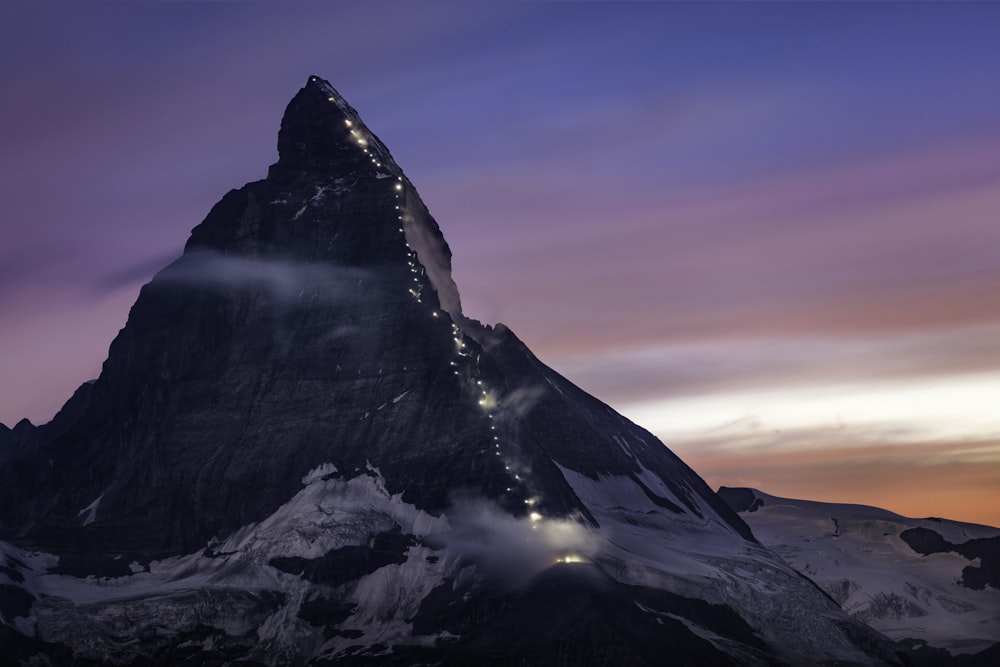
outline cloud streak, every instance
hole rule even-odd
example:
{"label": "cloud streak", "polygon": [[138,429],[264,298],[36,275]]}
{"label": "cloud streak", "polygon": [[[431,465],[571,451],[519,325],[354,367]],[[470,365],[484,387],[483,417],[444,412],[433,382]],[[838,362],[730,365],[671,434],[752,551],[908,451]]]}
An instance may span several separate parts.
{"label": "cloud streak", "polygon": [[756,390],[765,391],[780,386],[802,386],[820,382],[828,384],[864,383],[914,378],[922,382],[935,376],[1000,370],[1000,323],[977,326],[919,330],[904,334],[754,337],[614,347],[588,353],[556,357],[552,363],[562,373],[594,394],[620,404],[658,398],[672,398]]}
{"label": "cloud streak", "polygon": [[263,292],[276,304],[289,305],[301,301],[354,301],[362,298],[363,292],[357,288],[367,279],[370,283],[377,280],[377,275],[370,270],[354,267],[337,266],[325,263],[295,261],[277,258],[234,256],[206,250],[189,252],[155,276],[157,283],[185,285],[226,292],[233,291]]}

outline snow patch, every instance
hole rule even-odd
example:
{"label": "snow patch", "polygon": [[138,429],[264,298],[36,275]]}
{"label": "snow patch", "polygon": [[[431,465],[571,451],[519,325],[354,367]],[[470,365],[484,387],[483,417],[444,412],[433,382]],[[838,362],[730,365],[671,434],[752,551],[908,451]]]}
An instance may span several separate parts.
{"label": "snow patch", "polygon": [[309,203],[321,203],[325,196],[325,194],[330,188],[330,186],[316,186],[316,192],[310,199]]}
{"label": "snow patch", "polygon": [[428,514],[401,500],[402,494],[390,495],[386,489],[384,480],[377,468],[368,466],[368,473],[348,480],[326,477],[336,469],[332,464],[323,464],[306,475],[307,485],[291,499],[263,521],[243,527],[213,549],[218,553],[239,553],[261,561],[280,556],[294,556],[311,559],[320,557],[332,550],[348,546],[366,545],[375,535],[392,530],[398,526],[404,533],[422,537],[433,531],[446,530],[448,520]]}
{"label": "snow patch", "polygon": [[308,485],[314,482],[319,481],[326,477],[336,474],[338,470],[334,464],[330,463],[324,463],[309,471],[301,480],[303,485]]}
{"label": "snow patch", "polygon": [[344,650],[359,644],[369,646],[380,644],[390,647],[397,644],[434,646],[435,636],[413,637],[411,619],[418,613],[422,601],[449,576],[461,568],[462,556],[454,553],[438,558],[428,556],[441,554],[421,545],[409,548],[405,563],[386,566],[347,585],[347,599],[357,605],[352,615],[340,626],[342,630],[352,630],[362,633],[359,638],[335,638],[324,647],[324,653],[337,658]]}
{"label": "snow patch", "polygon": [[85,526],[89,525],[95,521],[100,502],[105,494],[103,493],[96,498],[93,502],[78,512],[78,517],[84,516],[81,526]]}

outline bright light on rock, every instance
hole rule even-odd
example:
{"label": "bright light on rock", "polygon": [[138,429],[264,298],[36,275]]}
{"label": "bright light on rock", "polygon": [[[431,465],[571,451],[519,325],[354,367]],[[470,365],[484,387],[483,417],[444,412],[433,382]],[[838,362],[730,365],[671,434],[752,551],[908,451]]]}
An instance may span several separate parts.
{"label": "bright light on rock", "polygon": [[554,559],[556,563],[583,563],[587,561],[580,556],[571,554]]}

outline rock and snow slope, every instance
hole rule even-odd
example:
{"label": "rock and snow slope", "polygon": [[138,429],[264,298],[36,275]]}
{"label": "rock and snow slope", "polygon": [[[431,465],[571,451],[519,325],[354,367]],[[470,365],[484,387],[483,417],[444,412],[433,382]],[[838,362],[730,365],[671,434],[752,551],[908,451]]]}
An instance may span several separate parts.
{"label": "rock and snow slope", "polygon": [[870,506],[826,503],[774,497],[754,489],[722,487],[719,495],[741,514],[760,541],[814,581],[839,602],[847,612],[896,640],[912,639],[956,653],[976,653],[1000,641],[1000,529],[936,518],[912,519]]}
{"label": "rock and snow slope", "polygon": [[193,231],[182,256],[143,288],[96,381],[79,392],[48,427],[21,426],[0,441],[17,441],[0,466],[0,539],[4,539],[0,636],[6,661],[69,664],[177,664],[184,662],[288,664],[661,664],[667,654],[688,665],[898,664],[888,640],[842,612],[830,598],[755,540],[747,526],[693,471],[652,436],[546,367],[504,326],[487,327],[463,315],[450,270],[450,252],[436,223],[386,148],[328,83],[312,76],[290,103],[280,125],[279,160],[264,179],[227,193]]}

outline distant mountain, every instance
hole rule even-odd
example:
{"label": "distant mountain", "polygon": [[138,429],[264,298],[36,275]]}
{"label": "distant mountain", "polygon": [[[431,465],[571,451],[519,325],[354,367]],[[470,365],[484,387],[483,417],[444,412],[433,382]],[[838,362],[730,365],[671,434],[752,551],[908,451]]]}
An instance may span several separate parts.
{"label": "distant mountain", "polygon": [[1000,529],[937,518],[912,519],[870,506],[826,503],[775,497],[754,489],[721,487],[719,494],[751,527],[757,538],[830,594],[849,614],[896,640],[915,646],[926,645],[957,654],[974,654],[992,647],[991,658],[982,664],[994,665],[1000,646]]}
{"label": "distant mountain", "polygon": [[503,664],[532,665],[899,665],[894,647],[755,540],[749,528],[697,475],[655,438],[543,365],[505,325],[485,326],[465,316],[450,271],[450,249],[415,189],[384,146],[329,83],[312,76],[287,107],[278,137],[279,159],[265,179],[228,192],[193,231],[181,257],[144,286],[96,381],[79,391],[51,425],[0,430],[0,548],[0,661],[14,664],[106,665]]}

